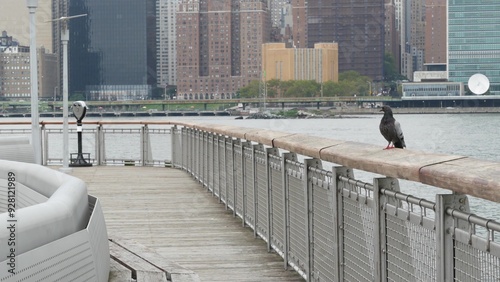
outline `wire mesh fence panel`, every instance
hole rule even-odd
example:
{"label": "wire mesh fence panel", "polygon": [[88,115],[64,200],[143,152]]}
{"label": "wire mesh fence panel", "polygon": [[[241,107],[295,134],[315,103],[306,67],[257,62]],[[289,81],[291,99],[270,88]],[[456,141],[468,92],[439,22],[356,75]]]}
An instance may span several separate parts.
{"label": "wire mesh fence panel", "polygon": [[[130,162],[139,163],[141,160],[141,129],[113,129],[109,128],[107,129],[103,129],[104,137],[104,147],[105,155],[104,164],[122,164],[126,162]],[[133,150],[130,148],[137,148]]]}
{"label": "wire mesh fence panel", "polygon": [[[192,163],[192,167],[191,170],[194,174],[197,179],[201,179],[202,175],[201,164],[202,164],[203,156],[202,143],[203,145],[203,136],[201,132],[197,131],[198,132],[192,132],[192,136],[191,141],[192,142],[191,147],[192,147],[188,154],[189,158],[190,166]],[[194,153],[196,154],[192,154],[192,152]]]}
{"label": "wire mesh fence panel", "polygon": [[234,172],[236,176],[236,185],[234,191],[234,210],[237,215],[241,217],[243,216],[243,188],[244,174],[243,159],[242,145],[235,145],[234,168],[235,166]]}
{"label": "wire mesh fence panel", "polygon": [[157,129],[149,128],[148,130],[150,145],[152,159],[148,160],[147,165],[164,166],[168,164],[172,163],[172,133],[170,129]]}
{"label": "wire mesh fence panel", "polygon": [[454,251],[454,255],[453,259],[454,263],[454,272],[456,281],[500,281],[500,244],[492,240],[493,236],[487,233],[487,237],[481,237],[475,234],[471,234],[470,230],[465,230],[455,229]]}
{"label": "wire mesh fence panel", "polygon": [[269,159],[270,178],[271,192],[271,213],[272,215],[270,219],[271,221],[271,244],[282,256],[284,251],[285,232],[284,227],[285,216],[284,203],[284,187],[281,163],[281,159],[277,157]]}
{"label": "wire mesh fence panel", "polygon": [[253,155],[251,146],[244,146],[243,159],[243,172],[244,174],[243,179],[244,183],[244,187],[241,194],[239,195],[238,199],[242,205],[242,211],[244,208],[245,222],[253,228],[255,228],[255,211],[256,197],[255,199],[256,191],[254,185],[254,180]]}
{"label": "wire mesh fence panel", "polygon": [[343,187],[341,191],[342,195],[342,221],[343,255],[343,274],[346,281],[374,281],[374,232],[379,232],[374,229],[375,222],[373,208],[373,199],[366,198],[365,194],[360,192],[361,188],[349,183],[342,182]]}
{"label": "wire mesh fence panel", "polygon": [[180,130],[177,128],[173,128],[172,131],[173,138],[172,139],[173,144],[172,145],[172,155],[173,165],[178,166],[182,166],[182,136]]}
{"label": "wire mesh fence panel", "polygon": [[312,186],[312,252],[311,256],[312,262],[311,277],[313,281],[339,281],[336,275],[336,269],[335,256],[336,256],[334,235],[337,227],[333,225],[335,215],[332,202],[333,198],[331,187],[331,176],[321,175],[315,175]]}
{"label": "wire mesh fence panel", "polygon": [[219,182],[220,172],[220,162],[219,155],[220,157],[219,148],[219,136],[214,134],[213,139],[213,144],[212,149],[213,147],[212,161],[211,166],[212,164],[212,175],[211,173],[212,179],[211,181],[212,185],[212,190],[214,194],[214,195],[219,196],[220,188]]}
{"label": "wire mesh fence panel", "polygon": [[307,250],[308,246],[307,237],[307,221],[305,189],[302,178],[303,176],[303,172],[299,170],[298,166],[287,171],[288,183],[288,191],[289,231],[289,248],[288,252],[289,264],[297,268],[301,271],[305,273],[307,272],[308,264]]}
{"label": "wire mesh fence panel", "polygon": [[200,161],[199,165],[200,175],[199,179],[204,186],[206,187],[208,186],[207,182],[208,168],[209,170],[208,163],[208,140],[207,133],[203,132],[202,131],[200,138]]}
{"label": "wire mesh fence panel", "polygon": [[[384,210],[386,242],[386,259],[387,277],[388,281],[436,281],[436,236],[433,212],[422,207],[414,207],[408,203],[389,200],[392,204],[385,203]],[[394,205],[395,201],[398,205]]]}
{"label": "wire mesh fence panel", "polygon": [[224,137],[219,138],[218,149],[218,153],[219,151],[218,157],[219,161],[218,166],[218,171],[219,175],[218,182],[219,186],[218,191],[218,195],[221,201],[224,201],[225,199],[227,180],[227,176],[226,155],[226,141]]}
{"label": "wire mesh fence panel", "polygon": [[226,204],[230,209],[234,210],[234,198],[236,186],[236,169],[237,167],[234,160],[238,154],[236,152],[238,151],[232,143],[228,143],[226,146],[226,168],[227,166],[226,181],[227,184],[226,189]]}
{"label": "wire mesh fence panel", "polygon": [[269,202],[268,187],[267,171],[266,162],[266,153],[262,151],[255,151],[255,162],[256,188],[255,186],[257,197],[257,218],[256,223],[257,233],[263,237],[263,238],[267,238],[268,232],[268,200]]}

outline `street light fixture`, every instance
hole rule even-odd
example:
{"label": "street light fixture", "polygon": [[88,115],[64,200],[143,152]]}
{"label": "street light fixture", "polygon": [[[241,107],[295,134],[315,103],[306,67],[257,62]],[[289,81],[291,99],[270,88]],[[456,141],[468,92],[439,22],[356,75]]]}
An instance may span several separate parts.
{"label": "street light fixture", "polygon": [[70,172],[71,170],[69,167],[69,154],[68,121],[68,61],[68,55],[67,47],[69,39],[69,33],[68,20],[75,18],[87,16],[87,14],[80,14],[82,15],[69,16],[51,20],[50,22],[54,22],[61,21],[61,41],[63,48],[63,85],[62,89],[63,101],[63,166],[61,170],[66,172]]}
{"label": "street light fixture", "polygon": [[41,135],[39,125],[38,100],[38,66],[37,59],[36,36],[36,19],[35,14],[38,4],[38,0],[26,0],[27,6],[29,11],[30,31],[30,69],[31,97],[31,115],[32,137],[32,143],[34,152],[35,162],[37,164],[42,164],[41,147]]}

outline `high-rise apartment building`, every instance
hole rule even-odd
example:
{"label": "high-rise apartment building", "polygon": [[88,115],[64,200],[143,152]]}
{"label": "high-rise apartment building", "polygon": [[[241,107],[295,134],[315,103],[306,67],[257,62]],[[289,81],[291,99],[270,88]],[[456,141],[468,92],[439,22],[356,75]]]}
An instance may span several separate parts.
{"label": "high-rise apartment building", "polygon": [[261,71],[261,45],[269,41],[270,35],[270,17],[266,1],[256,0],[243,0],[239,1],[223,0],[218,1],[200,0],[179,0],[177,15],[177,99],[226,99],[234,97],[238,89],[246,85],[253,80],[260,79]]}
{"label": "high-rise apartment building", "polygon": [[489,90],[491,94],[500,95],[500,33],[499,29],[500,23],[500,1],[484,0],[453,0],[448,2],[448,80],[455,82],[462,82],[467,85],[469,79],[473,74],[480,73],[488,77],[490,84]]}
{"label": "high-rise apartment building", "polygon": [[400,42],[397,13],[397,7],[395,4],[394,0],[385,0],[385,9],[384,46],[385,53],[391,54],[395,61],[396,66],[399,71],[400,64]]}
{"label": "high-rise apartment building", "polygon": [[[425,58],[424,63],[427,70],[432,70],[446,65],[447,57],[446,41],[447,35],[447,10],[446,6],[447,0],[426,0],[425,5]],[[441,68],[440,70],[446,70]]]}
{"label": "high-rise apartment building", "polygon": [[308,31],[308,26],[307,24],[308,20],[307,16],[308,10],[306,4],[306,0],[291,0],[292,6],[292,44],[294,48],[307,48],[308,44],[308,37],[307,39]]}
{"label": "high-rise apartment building", "polygon": [[384,42],[384,0],[374,0],[370,1],[360,0],[292,0],[294,21],[293,26],[294,43],[297,48],[313,48],[315,43],[324,42],[336,42],[339,46],[339,72],[354,70],[375,80],[381,80],[383,76]]}
{"label": "high-rise apartment building", "polygon": [[407,77],[411,82],[413,79],[413,73],[416,71],[420,71],[424,70],[425,37],[425,28],[426,24],[425,17],[425,0],[400,0],[400,11],[401,27],[400,31],[401,37],[401,74]]}
{"label": "high-rise apartment building", "polygon": [[177,0],[158,0],[156,8],[156,19],[157,41],[158,43],[156,47],[157,61],[157,84],[161,87],[166,87],[177,84],[177,80],[176,69],[177,65],[176,54],[176,14],[178,2]]}
{"label": "high-rise apartment building", "polygon": [[69,15],[87,14],[87,17],[77,18],[69,21],[70,40],[69,45],[69,93],[83,93],[88,100],[107,100],[150,99],[152,88],[156,83],[156,22],[156,0],[80,0],[69,2]]}
{"label": "high-rise apartment building", "polygon": [[286,16],[292,11],[289,11],[290,5],[291,0],[268,0],[271,19],[271,41],[276,42],[283,42],[287,40],[285,32],[286,22]]}

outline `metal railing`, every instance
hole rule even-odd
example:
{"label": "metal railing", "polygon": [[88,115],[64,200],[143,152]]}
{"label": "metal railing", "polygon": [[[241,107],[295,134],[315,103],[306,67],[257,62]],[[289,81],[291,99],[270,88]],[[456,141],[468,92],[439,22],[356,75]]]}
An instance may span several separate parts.
{"label": "metal railing", "polygon": [[[469,209],[468,198],[466,194],[498,202],[500,164],[489,162],[480,173],[474,170],[479,161],[456,156],[415,154],[408,150],[384,152],[378,148],[371,150],[370,145],[362,147],[371,154],[361,155],[353,145],[323,138],[253,129],[179,122],[136,123],[132,122],[117,124],[96,122],[96,128],[86,125],[85,133],[94,136],[86,139],[93,147],[93,164],[174,166],[188,172],[217,198],[237,217],[241,218],[242,225],[251,227],[255,235],[266,242],[269,251],[273,250],[283,258],[283,265],[294,269],[309,281],[500,281],[500,224],[496,221],[472,214]],[[416,181],[451,190],[452,194],[436,195],[435,202],[402,193],[399,188],[399,179]],[[354,168],[383,175],[389,177],[374,177],[371,183],[361,181],[354,176]],[[44,155],[51,157],[50,134],[60,134],[57,130],[42,127],[47,145]],[[457,166],[471,167],[467,172],[455,171]],[[455,170],[447,171],[443,164],[452,163]],[[125,152],[113,151],[124,145],[124,139],[127,146]],[[46,163],[58,162],[57,158],[43,158]],[[398,170],[391,166],[392,159],[398,159]],[[386,159],[383,154],[398,154],[396,158]],[[490,179],[478,179],[485,174]],[[316,142],[305,142],[309,138]]]}
{"label": "metal railing", "polygon": [[[332,171],[323,169],[321,159],[308,157],[299,162],[299,154],[292,152],[281,153],[277,148],[267,147],[260,143],[193,128],[173,129],[175,141],[173,151],[183,153],[173,154],[173,165],[189,172],[241,219],[243,224],[252,228],[255,235],[267,242],[268,250],[272,249],[284,258],[284,268],[291,266],[308,281],[498,281],[500,277],[500,245],[494,240],[500,231],[499,223],[469,213],[467,196],[458,194],[436,195],[436,203],[401,193],[398,179],[387,177],[375,178],[372,183],[366,183],[355,179],[352,167],[334,166]],[[480,235],[478,228],[486,230]]]}

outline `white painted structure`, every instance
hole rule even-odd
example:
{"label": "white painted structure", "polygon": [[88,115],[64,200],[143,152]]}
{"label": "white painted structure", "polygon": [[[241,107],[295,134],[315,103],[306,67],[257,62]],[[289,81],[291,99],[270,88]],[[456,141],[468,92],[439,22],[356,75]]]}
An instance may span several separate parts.
{"label": "white painted structure", "polygon": [[46,167],[28,163],[0,160],[0,271],[0,281],[108,281],[110,257],[107,233],[103,213],[98,199],[87,194],[86,184],[82,180]]}

